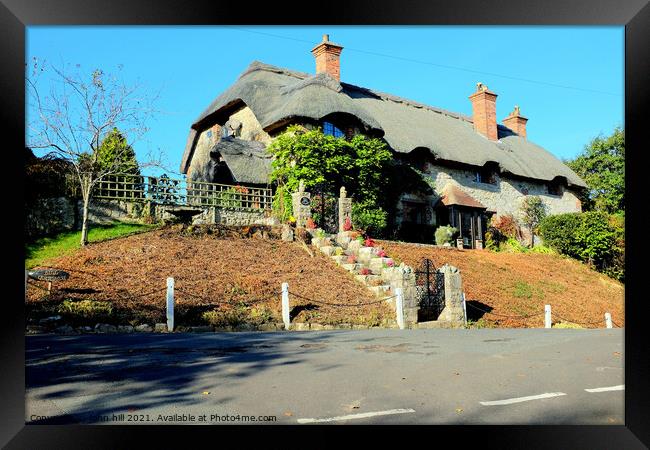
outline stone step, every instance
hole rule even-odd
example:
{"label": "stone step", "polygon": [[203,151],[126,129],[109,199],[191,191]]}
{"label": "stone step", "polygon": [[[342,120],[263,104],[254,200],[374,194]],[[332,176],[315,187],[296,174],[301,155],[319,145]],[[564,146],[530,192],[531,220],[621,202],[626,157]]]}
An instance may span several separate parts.
{"label": "stone step", "polygon": [[369,289],[377,295],[382,296],[391,296],[390,292],[391,286],[389,285],[381,285],[379,286],[369,286]]}
{"label": "stone step", "polygon": [[338,256],[336,255],[332,255],[331,257],[338,265],[342,265],[347,259],[347,257],[343,255]]}
{"label": "stone step", "polygon": [[342,263],[342,267],[351,272],[355,272],[363,266],[357,263],[351,264],[353,263],[344,263],[343,265]]}
{"label": "stone step", "polygon": [[358,240],[354,239],[349,242],[346,249],[354,252],[356,252],[363,246]]}
{"label": "stone step", "polygon": [[373,274],[365,275],[358,274],[354,277],[358,280],[366,284],[367,284],[374,281],[381,280],[381,276]]}
{"label": "stone step", "polygon": [[324,245],[326,246],[322,246],[319,248],[321,252],[328,256],[332,256],[334,253],[335,249],[336,248],[330,245]]}

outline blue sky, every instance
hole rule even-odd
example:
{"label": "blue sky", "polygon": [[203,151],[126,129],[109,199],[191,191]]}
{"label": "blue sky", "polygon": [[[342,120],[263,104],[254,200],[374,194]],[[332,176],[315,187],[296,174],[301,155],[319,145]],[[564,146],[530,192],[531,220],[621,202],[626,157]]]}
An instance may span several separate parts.
{"label": "blue sky", "polygon": [[479,80],[497,94],[497,117],[500,123],[517,103],[528,120],[527,128],[528,138],[561,158],[573,158],[595,135],[611,133],[615,126],[624,126],[624,27],[419,26],[318,26],[110,27],[33,27],[27,28],[27,58],[36,57],[47,64],[78,64],[89,72],[98,67],[106,73],[115,72],[120,64],[125,79],[142,81],[150,92],[161,91],[158,107],[164,112],[158,115],[145,139],[135,145],[137,156],[142,159],[148,150],[160,149],[165,153],[170,166],[177,172],[190,125],[216,96],[229,87],[253,60],[310,73],[315,72],[315,63],[310,51],[325,33],[344,47],[341,57],[341,80],[471,116],[470,96]]}

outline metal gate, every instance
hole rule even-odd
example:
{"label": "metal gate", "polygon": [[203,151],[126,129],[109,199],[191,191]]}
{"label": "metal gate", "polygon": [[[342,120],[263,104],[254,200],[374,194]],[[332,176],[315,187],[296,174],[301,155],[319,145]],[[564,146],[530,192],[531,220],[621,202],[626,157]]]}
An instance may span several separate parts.
{"label": "metal gate", "polygon": [[415,272],[416,278],[416,293],[419,305],[418,321],[424,321],[437,320],[445,305],[444,280],[444,274],[438,271],[433,262],[429,258],[424,258]]}
{"label": "metal gate", "polygon": [[327,185],[323,183],[319,183],[312,187],[312,215],[317,226],[328,233],[338,233],[338,196],[329,189]]}

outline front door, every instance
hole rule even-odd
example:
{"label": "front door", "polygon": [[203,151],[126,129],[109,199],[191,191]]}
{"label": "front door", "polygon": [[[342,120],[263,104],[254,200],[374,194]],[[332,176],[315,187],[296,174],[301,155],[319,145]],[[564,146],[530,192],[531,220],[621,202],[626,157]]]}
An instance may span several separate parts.
{"label": "front door", "polygon": [[463,240],[463,247],[474,248],[475,224],[475,216],[474,212],[470,211],[462,211],[461,213],[460,236]]}

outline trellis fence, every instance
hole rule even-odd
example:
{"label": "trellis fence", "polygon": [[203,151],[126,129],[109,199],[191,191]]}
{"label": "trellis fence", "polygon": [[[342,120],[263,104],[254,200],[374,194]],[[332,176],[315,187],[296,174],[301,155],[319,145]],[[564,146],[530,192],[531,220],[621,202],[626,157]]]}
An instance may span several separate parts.
{"label": "trellis fence", "polygon": [[172,179],[165,175],[159,177],[123,174],[118,174],[105,177],[96,184],[92,194],[93,198],[108,200],[120,200],[134,202],[150,202],[163,205],[204,207],[209,206],[248,210],[270,210],[272,203],[272,190],[268,188],[260,188],[204,182],[189,181],[180,179]]}

